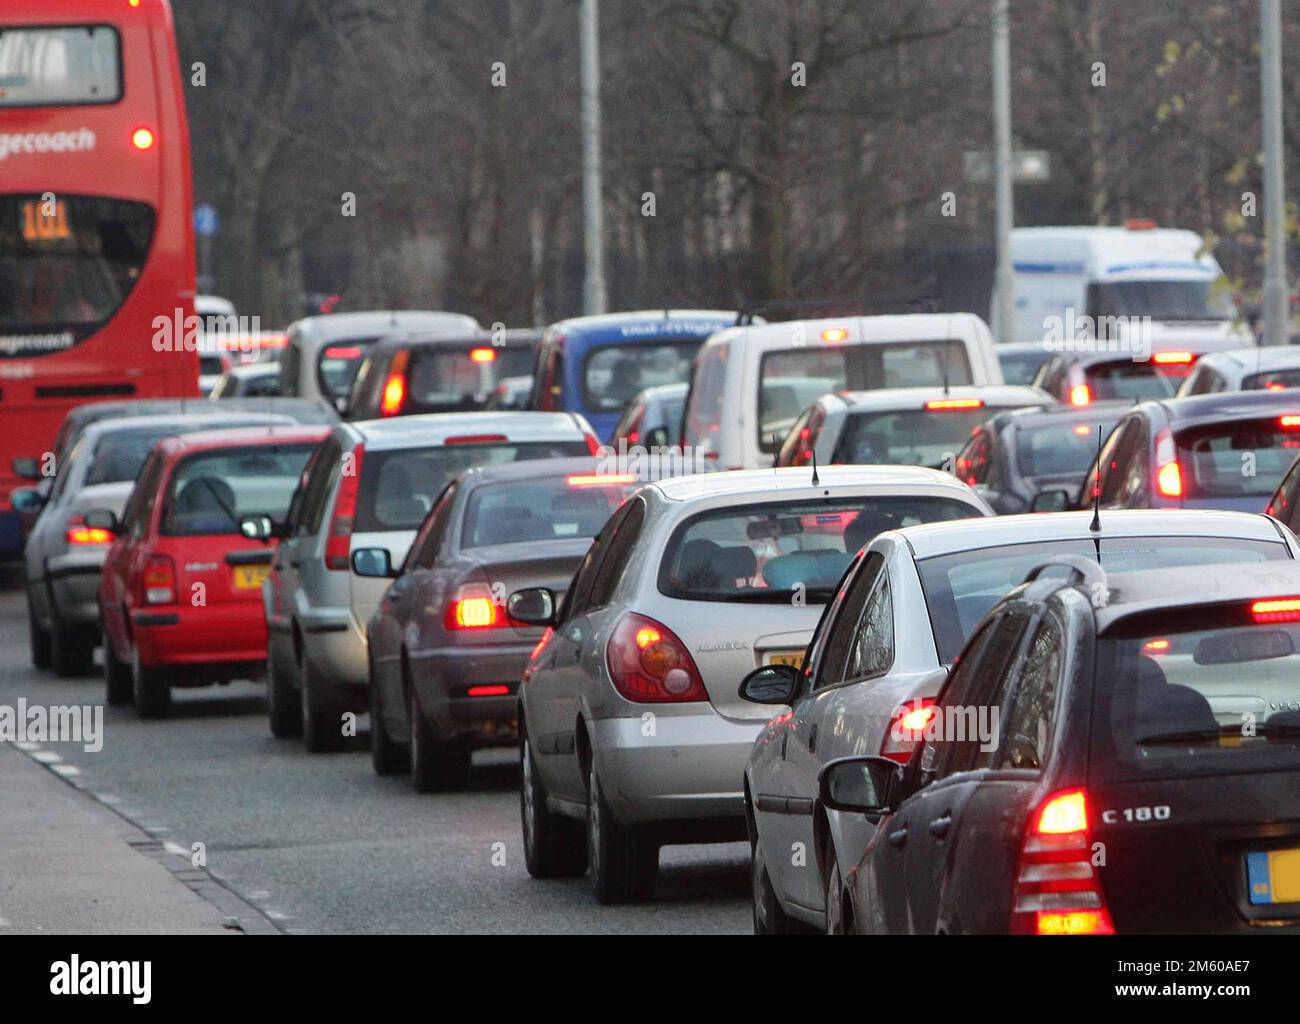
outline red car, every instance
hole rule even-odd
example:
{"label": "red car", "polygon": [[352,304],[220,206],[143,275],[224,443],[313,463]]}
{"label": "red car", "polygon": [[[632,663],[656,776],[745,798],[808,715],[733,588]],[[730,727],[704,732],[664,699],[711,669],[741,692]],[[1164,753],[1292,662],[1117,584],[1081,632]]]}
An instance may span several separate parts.
{"label": "red car", "polygon": [[282,521],[310,453],[328,435],[328,427],[278,426],[219,430],[169,438],[159,442],[145,462],[119,522],[112,512],[97,510],[87,513],[86,522],[115,534],[104,567],[99,597],[105,642],[105,673],[108,704],[133,703],[142,718],[162,717],[169,709],[172,687],[192,687],[262,676],[266,654],[266,630],[261,598],[262,583],[270,568],[275,543],[265,520]]}

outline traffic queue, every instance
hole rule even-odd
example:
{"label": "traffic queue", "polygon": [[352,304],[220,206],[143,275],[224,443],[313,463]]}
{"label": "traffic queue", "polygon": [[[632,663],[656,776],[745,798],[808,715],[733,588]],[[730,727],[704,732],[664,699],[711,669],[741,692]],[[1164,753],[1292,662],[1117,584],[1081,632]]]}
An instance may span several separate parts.
{"label": "traffic queue", "polygon": [[314,317],[291,326],[263,369],[263,398],[217,382],[210,400],[98,403],[73,410],[61,435],[56,474],[21,497],[31,520],[25,555],[33,664],[67,676],[89,675],[100,644],[107,702],[162,720],[177,689],[264,678],[270,733],[319,754],[342,749],[356,716],[367,713],[373,769],[433,794],[466,788],[479,748],[516,746],[526,867],[537,880],[586,874],[601,905],[649,899],[663,845],[748,840],[756,933],[1075,933],[1300,930],[1300,543],[1292,532],[1300,498],[1300,357],[1180,336],[1135,358],[1100,340],[1042,354],[1029,384],[1026,345],[1000,346],[976,315],[898,315],[768,323],[743,311],[663,310],[567,320],[542,332],[489,330],[455,313],[377,312]]}

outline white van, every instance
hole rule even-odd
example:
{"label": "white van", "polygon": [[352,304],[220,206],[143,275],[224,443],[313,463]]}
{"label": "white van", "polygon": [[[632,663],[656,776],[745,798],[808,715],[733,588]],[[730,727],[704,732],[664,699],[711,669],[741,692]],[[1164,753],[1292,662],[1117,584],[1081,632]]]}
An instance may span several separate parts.
{"label": "white van", "polygon": [[769,468],[787,432],[801,412],[825,392],[939,385],[1003,384],[1003,377],[991,335],[984,321],[972,314],[918,314],[801,321],[728,328],[710,337],[696,357],[684,418],[682,443],[697,449],[695,453],[725,469]]}
{"label": "white van", "polygon": [[1015,315],[1008,331],[999,324],[996,289],[993,298],[993,334],[1002,342],[1041,342],[1050,338],[1121,337],[1128,328],[1122,322],[1107,331],[1104,324],[1117,322],[1111,318],[1150,318],[1148,344],[1177,345],[1179,341],[1238,336],[1243,346],[1254,343],[1241,322],[1221,268],[1198,234],[1187,230],[1157,228],[1151,221],[1129,221],[1124,227],[1040,227],[1015,229],[1011,240]]}
{"label": "white van", "polygon": [[456,313],[415,311],[375,311],[331,314],[304,318],[290,325],[280,360],[279,394],[288,397],[326,398],[341,411],[346,407],[353,382],[369,349],[379,340],[394,335],[418,333],[424,336],[465,338],[479,335],[483,330],[474,318]]}

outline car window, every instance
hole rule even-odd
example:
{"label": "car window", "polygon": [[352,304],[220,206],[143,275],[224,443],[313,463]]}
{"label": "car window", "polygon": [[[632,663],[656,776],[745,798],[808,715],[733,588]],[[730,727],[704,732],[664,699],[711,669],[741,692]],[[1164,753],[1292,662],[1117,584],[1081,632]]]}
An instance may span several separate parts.
{"label": "car window", "polygon": [[144,511],[150,493],[156,488],[158,473],[161,466],[161,458],[155,453],[147,459],[135,486],[125,505],[121,519],[121,525],[123,532],[132,537],[142,536],[143,524],[148,521]]}
{"label": "car window", "polygon": [[265,515],[280,521],[285,515],[297,481],[314,446],[309,444],[276,444],[207,451],[183,457],[171,474],[161,532],[167,536],[198,536],[239,533],[239,521],[246,516]]}
{"label": "car window", "polygon": [[450,513],[455,503],[459,489],[456,483],[449,485],[435,504],[410,547],[404,569],[416,568],[431,569],[435,563],[451,519]]}
{"label": "car window", "polygon": [[1063,650],[1064,628],[1054,612],[1048,610],[1032,635],[1017,681],[1009,679],[993,706],[1010,709],[1009,718],[1001,728],[1003,747],[998,762],[1000,768],[1042,770],[1051,744],[1064,654]]}
{"label": "car window", "polygon": [[884,559],[880,553],[873,552],[867,555],[859,570],[846,589],[833,618],[826,623],[822,648],[814,653],[815,675],[812,681],[813,689],[818,690],[841,683],[847,678],[846,668],[861,620],[862,611],[882,574]]}
{"label": "car window", "polygon": [[1146,451],[1139,443],[1142,433],[1138,419],[1134,417],[1122,423],[1114,445],[1106,445],[1110,452],[1103,451],[1101,488],[1100,501],[1105,506],[1113,506],[1120,503],[1124,489],[1134,471],[1132,463],[1144,458]]}
{"label": "car window", "polygon": [[1288,424],[1290,416],[1270,419],[1224,422],[1180,432],[1176,438],[1184,496],[1190,498],[1231,498],[1271,496],[1284,474],[1294,462],[1300,433]]}
{"label": "car window", "polygon": [[991,435],[987,429],[979,427],[975,431],[966,445],[958,454],[955,461],[955,475],[970,486],[976,486],[983,483],[987,480],[993,456],[993,445]]}
{"label": "car window", "polygon": [[727,370],[729,343],[716,343],[705,350],[699,358],[694,373],[685,411],[683,442],[697,445],[712,434],[717,434],[720,430]]}
{"label": "car window", "polygon": [[326,445],[319,445],[312,453],[304,467],[294,492],[291,498],[285,521],[290,532],[296,532],[302,513],[303,504],[309,482],[312,477],[314,467],[319,461]]}
{"label": "car window", "polygon": [[595,537],[611,516],[639,484],[612,477],[573,475],[485,484],[476,488],[467,500],[458,544],[462,550],[501,544],[530,544],[542,541],[569,540]]}
{"label": "car window", "polygon": [[894,659],[894,613],[891,586],[888,573],[883,573],[878,585],[867,604],[860,624],[854,632],[854,639],[844,678],[850,680],[864,680],[883,674],[892,666]]}
{"label": "car window", "polygon": [[1129,438],[1122,439],[1119,457],[1120,467],[1115,474],[1118,478],[1114,501],[1119,506],[1129,508],[1142,508],[1148,505],[1150,469],[1148,428],[1145,419],[1135,417],[1130,424],[1131,444]]}
{"label": "car window", "polygon": [[301,363],[301,352],[296,338],[291,338],[283,350],[280,362],[279,378],[281,395],[287,397],[297,397],[300,393],[298,376]]}
{"label": "car window", "polygon": [[588,599],[587,608],[599,608],[608,604],[618,583],[624,572],[642,528],[645,516],[645,505],[641,499],[633,499],[623,520],[613,537],[596,571]]}
{"label": "car window", "polygon": [[597,536],[580,565],[567,592],[557,615],[557,622],[565,622],[586,612],[590,607],[589,598],[598,569],[617,532],[631,510],[632,502],[628,502],[617,511]]}
{"label": "car window", "polygon": [[[870,413],[850,413],[846,418],[832,461],[838,464],[881,464],[919,466],[942,469],[949,465],[954,453],[970,438],[970,448],[977,443],[971,432],[979,430],[989,448],[987,432],[980,425],[1002,410],[982,405],[974,410],[921,408]],[[990,453],[986,447],[982,452],[986,466]]]}
{"label": "car window", "polygon": [[692,361],[703,340],[651,342],[600,347],[590,351],[582,367],[583,407],[594,412],[621,411],[645,388],[686,382],[689,377]]}
{"label": "car window", "polygon": [[319,455],[314,461],[312,471],[307,479],[298,526],[298,534],[314,535],[319,532],[328,495],[337,476],[336,472],[341,462],[342,448],[337,440],[331,438],[324,445]]}
{"label": "car window", "polygon": [[1098,429],[1102,438],[1110,434],[1116,423],[1116,417],[1100,416],[1083,422],[1057,423],[1040,426],[1020,426],[1016,433],[1016,462],[1021,476],[1028,478],[1049,476],[1082,475],[1088,471],[1098,451]]}

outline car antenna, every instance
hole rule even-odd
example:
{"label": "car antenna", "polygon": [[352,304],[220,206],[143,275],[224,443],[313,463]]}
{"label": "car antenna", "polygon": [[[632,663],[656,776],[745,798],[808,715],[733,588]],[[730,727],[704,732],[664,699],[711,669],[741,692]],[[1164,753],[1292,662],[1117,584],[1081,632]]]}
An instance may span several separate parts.
{"label": "car antenna", "polygon": [[1102,426],[1098,423],[1097,432],[1098,443],[1097,448],[1097,480],[1093,487],[1093,518],[1089,528],[1094,535],[1100,534],[1101,530],[1100,511],[1100,469],[1102,446]]}
{"label": "car antenna", "polygon": [[816,452],[814,447],[811,451],[812,461],[812,477],[811,484],[814,488],[820,486],[820,481],[817,467]]}

